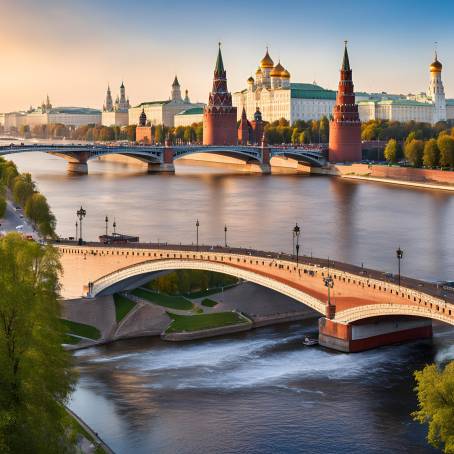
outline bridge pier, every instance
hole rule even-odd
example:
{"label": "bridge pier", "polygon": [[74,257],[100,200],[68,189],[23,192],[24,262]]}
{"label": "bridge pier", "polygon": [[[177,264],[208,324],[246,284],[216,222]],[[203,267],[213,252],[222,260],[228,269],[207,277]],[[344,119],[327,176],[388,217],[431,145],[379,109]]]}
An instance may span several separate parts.
{"label": "bridge pier", "polygon": [[342,352],[358,352],[392,344],[408,341],[428,338],[432,338],[432,321],[421,317],[399,316],[393,317],[376,317],[363,320],[359,322],[345,324],[323,317],[319,319],[319,342],[322,346]]}
{"label": "bridge pier", "polygon": [[88,167],[87,162],[79,162],[75,161],[77,162],[68,162],[67,169],[68,173],[75,174],[88,174]]}
{"label": "bridge pier", "polygon": [[175,168],[173,160],[174,155],[173,150],[170,145],[170,142],[166,140],[165,147],[163,151],[162,162],[160,163],[155,163],[149,162],[148,167],[148,172],[151,173],[159,172],[170,173],[175,173]]}

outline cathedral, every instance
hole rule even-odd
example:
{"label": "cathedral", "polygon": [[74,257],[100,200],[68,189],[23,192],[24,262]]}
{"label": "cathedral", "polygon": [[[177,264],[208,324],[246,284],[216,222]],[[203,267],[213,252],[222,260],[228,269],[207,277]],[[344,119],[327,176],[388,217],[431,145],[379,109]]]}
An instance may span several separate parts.
{"label": "cathedral", "polygon": [[128,125],[128,110],[130,107],[129,99],[126,98],[125,89],[123,81],[120,87],[120,96],[117,95],[116,99],[114,104],[113,101],[110,86],[108,86],[106,96],[105,102],[103,106],[102,117],[102,124],[105,126],[123,126]]}
{"label": "cathedral", "polygon": [[292,123],[297,120],[308,120],[319,119],[324,116],[329,116],[335,103],[336,91],[325,89],[315,83],[291,83],[291,73],[279,62],[275,65],[267,49],[255,73],[255,80],[252,76],[247,79],[247,88],[233,94],[233,104],[237,109],[237,119],[241,121],[241,115],[244,107],[248,118],[253,118],[258,107],[265,121],[270,122],[283,118]]}

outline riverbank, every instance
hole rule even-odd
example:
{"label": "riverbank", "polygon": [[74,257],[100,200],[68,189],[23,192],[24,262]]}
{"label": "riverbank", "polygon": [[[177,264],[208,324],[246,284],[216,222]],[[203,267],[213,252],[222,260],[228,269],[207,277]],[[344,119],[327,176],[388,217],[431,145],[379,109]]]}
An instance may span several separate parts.
{"label": "riverbank", "polygon": [[[192,299],[193,307],[189,310],[170,309],[128,293],[128,297],[136,304],[119,321],[116,316],[116,303],[114,297],[106,296],[94,299],[85,298],[62,301],[62,317],[77,323],[90,326],[99,331],[100,335],[99,339],[80,338],[80,342],[64,345],[67,350],[78,350],[114,342],[118,340],[146,337],[161,337],[167,340],[191,340],[195,338],[199,339],[250,330],[260,327],[315,318],[319,314],[285,296],[251,283],[245,282],[239,285],[210,296],[210,300],[217,304],[212,307],[207,307],[205,297]],[[173,321],[172,314],[197,317],[201,308],[205,315],[234,312],[244,315],[249,322],[244,324],[237,324],[200,330],[189,333],[165,333]]]}

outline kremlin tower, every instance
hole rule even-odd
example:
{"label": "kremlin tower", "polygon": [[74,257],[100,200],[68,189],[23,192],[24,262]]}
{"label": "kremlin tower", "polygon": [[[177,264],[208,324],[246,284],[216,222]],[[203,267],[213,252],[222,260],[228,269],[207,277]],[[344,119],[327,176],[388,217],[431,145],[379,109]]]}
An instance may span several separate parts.
{"label": "kremlin tower", "polygon": [[204,108],[203,123],[203,145],[237,145],[237,108],[232,106],[232,96],[227,90],[227,85],[226,72],[224,68],[221,51],[219,42],[219,48],[216,66],[214,72],[213,87],[209,97],[208,105]]}
{"label": "kremlin tower", "polygon": [[441,79],[442,65],[438,60],[437,51],[435,53],[434,62],[430,66],[430,81],[429,88],[427,94],[432,101],[434,105],[434,111],[432,120],[432,124],[435,124],[440,121],[446,121],[447,117],[446,102],[443,84]]}
{"label": "kremlin tower", "polygon": [[346,41],[342,66],[340,72],[340,80],[336,99],[336,103],[333,109],[333,118],[330,122],[329,157],[329,162],[358,162],[362,159],[361,136],[361,125],[358,110],[358,106],[355,102],[354,86],[352,79],[352,71],[350,67],[347,46]]}

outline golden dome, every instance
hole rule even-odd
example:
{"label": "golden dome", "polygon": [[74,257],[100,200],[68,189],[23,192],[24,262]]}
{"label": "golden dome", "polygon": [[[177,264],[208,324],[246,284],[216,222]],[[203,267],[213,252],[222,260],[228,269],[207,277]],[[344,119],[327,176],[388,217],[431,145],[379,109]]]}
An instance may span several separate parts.
{"label": "golden dome", "polygon": [[290,79],[290,74],[285,68],[281,73],[281,78],[283,78]]}
{"label": "golden dome", "polygon": [[433,72],[441,72],[442,70],[442,64],[436,59],[430,66],[430,71]]}
{"label": "golden dome", "polygon": [[273,77],[281,77],[283,71],[285,70],[283,66],[282,66],[279,61],[278,64],[274,67],[270,73],[270,76]]}
{"label": "golden dome", "polygon": [[273,68],[274,64],[274,63],[270,56],[269,57],[268,48],[263,59],[261,60],[260,65],[262,69],[266,69],[265,68],[269,69]]}
{"label": "golden dome", "polygon": [[256,75],[258,75],[262,73],[260,66],[259,66],[257,70],[256,71]]}
{"label": "golden dome", "polygon": [[253,83],[254,82],[254,78],[252,76],[248,78],[247,81]]}

